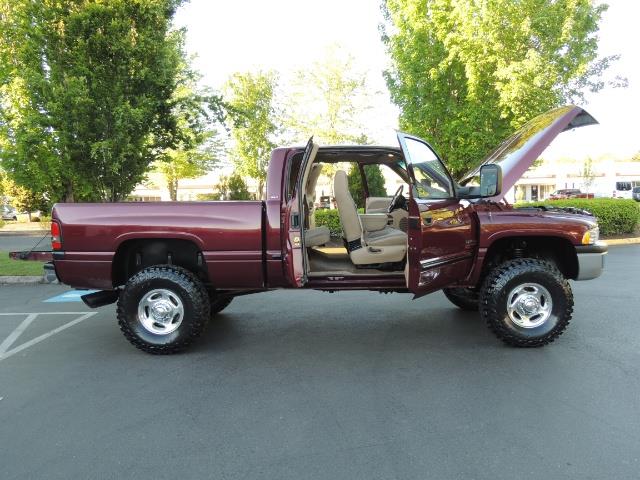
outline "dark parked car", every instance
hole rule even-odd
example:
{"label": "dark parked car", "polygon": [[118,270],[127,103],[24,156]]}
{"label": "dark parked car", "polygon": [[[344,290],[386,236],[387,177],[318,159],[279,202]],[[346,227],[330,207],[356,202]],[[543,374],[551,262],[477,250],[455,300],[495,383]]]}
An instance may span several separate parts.
{"label": "dark parked car", "polygon": [[637,201],[640,202],[640,186],[635,186],[637,187],[633,187],[632,192],[632,198]]}

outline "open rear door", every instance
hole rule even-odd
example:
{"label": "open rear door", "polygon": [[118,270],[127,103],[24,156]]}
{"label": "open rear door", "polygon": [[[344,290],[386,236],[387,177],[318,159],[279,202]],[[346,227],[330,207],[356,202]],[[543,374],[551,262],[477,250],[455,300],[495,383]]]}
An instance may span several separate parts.
{"label": "open rear door", "polygon": [[398,132],[398,139],[407,164],[407,168],[412,185],[410,189],[408,231],[408,288],[417,298],[463,279],[470,269],[476,244],[474,225],[467,202],[462,202],[456,198],[453,181],[440,159],[425,140]]}
{"label": "open rear door", "polygon": [[287,206],[284,221],[285,231],[287,231],[285,263],[291,285],[297,287],[301,287],[305,285],[307,280],[306,275],[307,267],[306,263],[307,259],[305,254],[304,245],[304,210],[303,206],[306,181],[308,177],[309,167],[313,162],[317,153],[319,146],[313,142],[313,137],[311,137],[306,145],[298,173],[295,192]]}

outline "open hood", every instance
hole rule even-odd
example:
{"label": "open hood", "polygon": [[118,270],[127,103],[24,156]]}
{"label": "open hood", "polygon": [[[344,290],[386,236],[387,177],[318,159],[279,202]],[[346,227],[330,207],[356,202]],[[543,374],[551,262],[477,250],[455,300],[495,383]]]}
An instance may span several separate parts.
{"label": "open hood", "polygon": [[499,201],[514,185],[555,138],[563,131],[579,127],[598,123],[591,115],[581,108],[573,105],[556,108],[532,119],[505,141],[482,161],[477,167],[463,176],[459,182],[462,186],[468,183],[475,177],[479,176],[480,166],[487,164],[497,164],[501,166],[503,174],[502,191],[498,196],[491,198]]}

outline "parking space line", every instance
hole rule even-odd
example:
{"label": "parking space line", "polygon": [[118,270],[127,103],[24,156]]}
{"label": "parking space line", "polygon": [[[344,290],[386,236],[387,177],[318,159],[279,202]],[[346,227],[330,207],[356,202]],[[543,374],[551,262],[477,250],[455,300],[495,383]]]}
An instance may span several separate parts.
{"label": "parking space line", "polygon": [[2,356],[24,331],[38,315],[37,313],[32,313],[27,315],[27,316],[18,326],[0,345],[0,356]]}
{"label": "parking space line", "polygon": [[[39,336],[22,344],[15,348],[4,353],[0,353],[0,362],[44,340],[89,318],[97,314],[99,312],[74,312],[77,313],[81,313],[81,316],[49,332]],[[42,314],[49,314],[47,311]],[[55,312],[59,314],[62,312]]]}
{"label": "parking space line", "polygon": [[[78,311],[74,312],[36,312],[33,314],[38,315],[81,315],[87,313],[86,311],[76,312]],[[21,312],[15,312],[13,313],[0,313],[0,316],[18,316],[29,315],[29,313]]]}

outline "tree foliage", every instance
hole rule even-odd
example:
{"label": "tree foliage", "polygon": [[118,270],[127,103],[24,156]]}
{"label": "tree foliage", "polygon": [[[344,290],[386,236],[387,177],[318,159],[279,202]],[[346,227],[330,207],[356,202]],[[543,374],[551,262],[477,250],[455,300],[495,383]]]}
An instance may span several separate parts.
{"label": "tree foliage", "polygon": [[210,94],[206,89],[200,89],[198,85],[199,75],[191,69],[189,64],[186,60],[182,66],[178,79],[178,85],[174,92],[172,99],[172,114],[176,122],[175,141],[172,146],[164,150],[154,165],[155,171],[161,174],[172,201],[177,200],[180,179],[195,178],[204,175],[217,164],[219,154],[222,149],[222,143],[217,133],[212,127],[213,123],[217,120],[217,114],[208,109]]}
{"label": "tree foliage", "polygon": [[581,175],[583,179],[583,184],[586,193],[590,193],[590,189],[594,182],[596,177],[595,171],[593,169],[593,161],[591,157],[587,157],[584,162],[582,168]]}
{"label": "tree foliage", "polygon": [[598,58],[596,33],[605,5],[586,0],[496,0],[489,2],[461,0],[386,0],[383,4],[387,22],[383,30],[383,39],[391,57],[392,65],[386,76],[392,99],[400,108],[400,128],[430,140],[456,175],[461,173],[480,160],[505,137],[535,115],[565,103],[581,99],[585,90],[598,91],[603,85],[601,74],[615,57]]}
{"label": "tree foliage", "polygon": [[369,97],[364,72],[358,70],[355,66],[353,57],[335,45],[327,49],[324,58],[313,63],[310,68],[298,70],[295,74],[292,84],[284,121],[288,134],[298,142],[306,142],[309,137],[313,135],[316,141],[330,145],[367,143],[364,114],[369,108]]}
{"label": "tree foliage", "polygon": [[118,200],[128,194],[142,179],[149,166],[167,147],[175,145],[176,124],[172,113],[172,98],[183,53],[183,32],[170,29],[171,20],[181,0],[109,0],[60,0],[56,1],[0,0],[0,153],[3,166],[16,182],[47,193],[52,200]]}
{"label": "tree foliage", "polygon": [[237,173],[234,173],[227,177],[221,175],[219,182],[215,187],[217,200],[247,200],[251,199],[251,195],[248,189],[247,185],[242,176]]}
{"label": "tree foliage", "polygon": [[225,87],[226,99],[229,114],[231,135],[233,142],[231,157],[240,176],[244,175],[257,180],[259,198],[263,194],[268,164],[272,151],[275,147],[274,136],[278,130],[275,119],[274,94],[276,83],[276,75],[272,72],[258,72],[254,73],[237,73],[231,76]]}
{"label": "tree foliage", "polygon": [[[373,165],[365,165],[364,169],[366,177],[369,196],[374,197],[383,197],[388,196],[385,187],[385,180],[379,165],[371,164]],[[365,208],[365,193],[360,170],[355,163],[352,163],[348,175],[348,186],[351,194],[358,208]]]}
{"label": "tree foliage", "polygon": [[4,173],[0,171],[0,200],[7,199],[9,202],[19,213],[26,212],[31,220],[31,213],[38,210],[47,211],[51,208],[51,204],[42,193],[24,186],[16,184]]}

